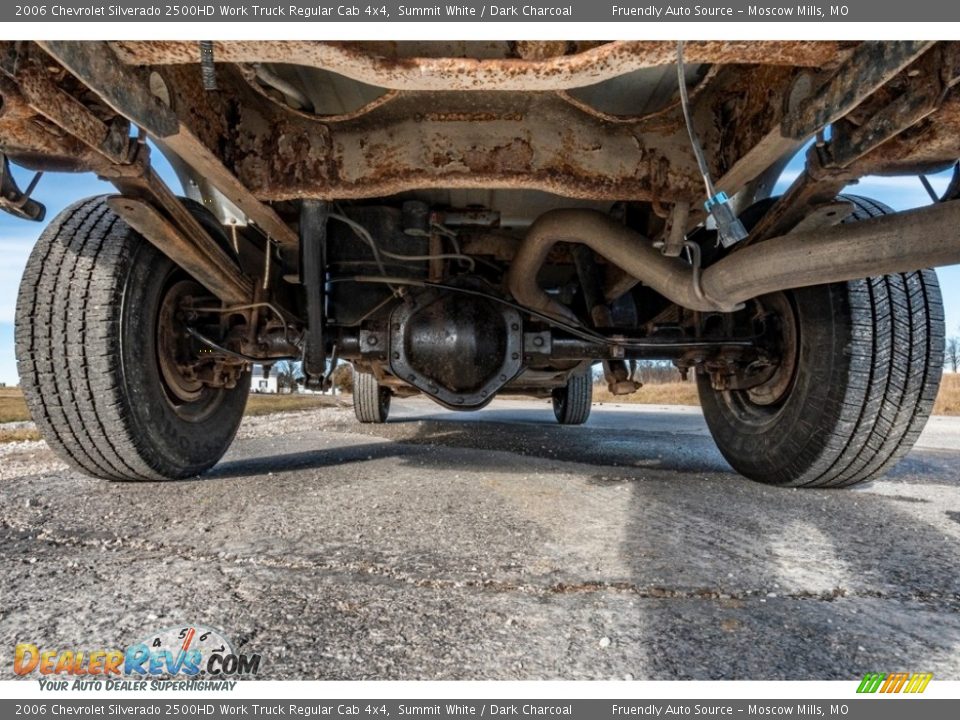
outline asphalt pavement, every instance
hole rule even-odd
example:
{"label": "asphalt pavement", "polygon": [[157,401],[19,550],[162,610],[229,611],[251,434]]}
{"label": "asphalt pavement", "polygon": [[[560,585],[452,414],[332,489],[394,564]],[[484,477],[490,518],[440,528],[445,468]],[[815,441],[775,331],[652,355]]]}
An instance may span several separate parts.
{"label": "asphalt pavement", "polygon": [[[279,679],[853,679],[866,672],[927,671],[942,679],[960,679],[960,418],[935,418],[915,450],[885,479],[851,490],[784,490],[756,484],[734,474],[713,445],[697,408],[598,405],[584,427],[559,427],[547,402],[503,400],[478,413],[451,414],[424,400],[396,401],[389,424],[360,426],[346,407],[248,419],[225,460],[203,478],[171,483],[109,483],[71,473],[39,442],[0,447],[0,648],[24,641],[61,649],[123,647],[157,629],[194,622],[221,629],[241,651],[262,653],[261,677]],[[10,663],[0,663],[0,678],[13,675]]]}

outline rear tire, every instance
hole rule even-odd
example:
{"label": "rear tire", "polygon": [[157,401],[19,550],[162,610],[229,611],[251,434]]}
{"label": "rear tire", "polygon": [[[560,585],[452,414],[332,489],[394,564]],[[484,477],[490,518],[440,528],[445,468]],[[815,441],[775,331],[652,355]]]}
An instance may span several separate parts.
{"label": "rear tire", "polygon": [[[944,316],[936,273],[930,269],[847,282],[803,288],[783,293],[793,313],[797,337],[792,380],[779,399],[748,391],[714,391],[707,375],[698,375],[698,389],[707,424],[723,456],[736,471],[754,480],[779,486],[844,487],[879,477],[899,461],[914,444],[932,410],[941,377],[944,342]],[[855,205],[852,221],[892,212],[882,204],[854,196],[841,196]]]}
{"label": "rear tire", "polygon": [[[199,388],[193,401],[175,401],[160,367],[157,330],[163,302],[171,289],[190,282],[184,272],[128,226],[99,197],[79,202],[62,211],[41,235],[29,259],[19,290],[16,315],[16,350],[21,383],[30,413],[50,447],[72,467],[91,476],[116,480],[166,480],[195,476],[215,465],[229,447],[241,420],[249,389],[249,373],[232,389]],[[211,232],[222,232],[209,215],[200,218]]]}
{"label": "rear tire", "polygon": [[357,420],[362,423],[382,423],[386,422],[389,412],[392,394],[389,388],[380,386],[376,377],[372,374],[354,370],[353,404]]}
{"label": "rear tire", "polygon": [[591,411],[593,386],[592,373],[588,370],[570,376],[566,387],[556,388],[552,391],[552,402],[555,416],[558,422],[563,425],[579,425],[585,423],[589,417]]}

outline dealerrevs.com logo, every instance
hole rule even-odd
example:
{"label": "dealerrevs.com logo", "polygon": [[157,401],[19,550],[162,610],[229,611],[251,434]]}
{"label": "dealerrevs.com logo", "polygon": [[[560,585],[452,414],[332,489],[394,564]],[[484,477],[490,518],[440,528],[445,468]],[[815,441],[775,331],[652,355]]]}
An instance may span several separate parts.
{"label": "dealerrevs.com logo", "polygon": [[[153,689],[232,689],[236,679],[253,677],[260,671],[261,655],[237,653],[222,632],[202,625],[194,624],[168,628],[151,634],[124,649],[42,649],[33,643],[18,643],[14,655],[14,672],[21,677],[37,676],[43,689],[118,689],[143,690],[150,683]],[[192,681],[185,687],[183,682],[170,682],[182,678]]]}

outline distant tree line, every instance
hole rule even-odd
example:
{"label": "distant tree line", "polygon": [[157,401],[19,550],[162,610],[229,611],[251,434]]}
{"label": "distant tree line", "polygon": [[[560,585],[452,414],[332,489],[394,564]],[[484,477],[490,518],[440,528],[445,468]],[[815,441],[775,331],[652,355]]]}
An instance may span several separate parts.
{"label": "distant tree line", "polygon": [[[678,370],[670,360],[640,360],[636,362],[637,373],[644,384],[660,384],[681,382],[682,380]],[[593,369],[594,382],[604,383],[602,366],[598,364]],[[690,373],[691,381],[694,373]]]}

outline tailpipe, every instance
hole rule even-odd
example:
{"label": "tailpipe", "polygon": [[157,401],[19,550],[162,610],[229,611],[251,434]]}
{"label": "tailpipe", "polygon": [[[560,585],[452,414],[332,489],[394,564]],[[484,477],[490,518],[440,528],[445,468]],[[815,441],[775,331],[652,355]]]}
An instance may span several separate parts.
{"label": "tailpipe", "polygon": [[507,279],[510,292],[519,303],[559,318],[572,319],[572,311],[549,297],[536,283],[537,274],[552,246],[558,242],[583,243],[616,266],[676,304],[692,310],[730,312],[749,299],[777,291],[960,263],[960,200],[831,227],[791,233],[734,251],[699,274],[680,260],[663,256],[644,236],[620,224],[598,211],[581,209],[552,210],[541,216],[530,228],[511,265]]}

